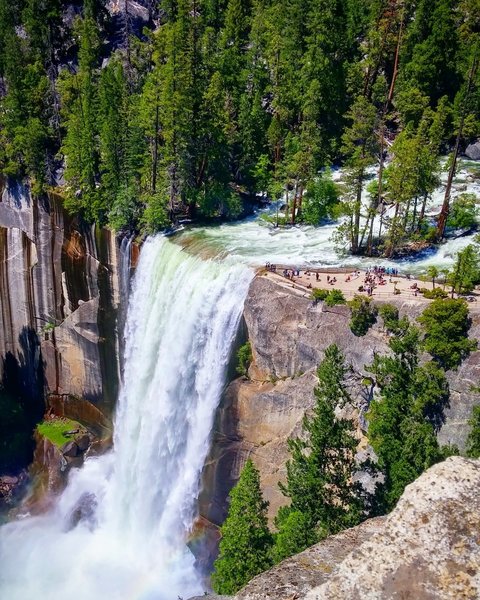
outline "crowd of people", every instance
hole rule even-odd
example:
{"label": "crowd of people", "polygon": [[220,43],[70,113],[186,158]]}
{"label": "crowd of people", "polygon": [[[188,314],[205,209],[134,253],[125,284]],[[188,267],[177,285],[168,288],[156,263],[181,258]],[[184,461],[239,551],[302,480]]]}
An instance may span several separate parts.
{"label": "crowd of people", "polygon": [[[373,295],[375,288],[386,285],[387,282],[396,285],[392,278],[400,275],[397,267],[374,266],[368,267],[364,273],[363,283],[358,288],[359,292],[367,293],[369,296]],[[303,276],[309,277],[314,274],[316,282],[322,281],[320,271],[307,269],[302,272],[299,268],[282,268],[281,275],[295,284],[295,278]],[[359,270],[355,270],[345,275],[345,284],[360,278],[363,273]],[[338,273],[335,274],[326,274],[326,281],[327,285],[336,286]],[[279,273],[278,265],[268,262],[267,261],[266,266],[267,271]],[[310,281],[306,287],[312,288],[312,284]],[[399,293],[395,286],[394,293]],[[415,295],[417,290],[412,288]]]}

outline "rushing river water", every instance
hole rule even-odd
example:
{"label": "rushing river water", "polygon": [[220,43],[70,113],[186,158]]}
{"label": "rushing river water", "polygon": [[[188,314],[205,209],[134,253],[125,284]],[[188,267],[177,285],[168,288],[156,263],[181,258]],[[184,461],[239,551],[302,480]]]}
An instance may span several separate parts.
{"label": "rushing river water", "polygon": [[266,261],[273,263],[293,266],[330,267],[340,267],[344,266],[361,267],[379,265],[400,267],[401,272],[416,274],[424,272],[428,266],[434,265],[440,268],[448,268],[452,266],[457,252],[473,241],[471,235],[448,240],[437,248],[425,252],[413,259],[390,260],[352,256],[338,251],[330,238],[336,228],[336,224],[322,226],[317,228],[309,226],[297,226],[287,229],[275,229],[258,221],[258,216],[239,222],[188,230],[176,236],[176,242],[187,248],[191,253],[207,257],[228,255],[243,263],[258,266],[264,265]]}
{"label": "rushing river water", "polygon": [[10,600],[63,600],[73,595],[92,600],[172,600],[203,592],[203,587],[194,568],[194,559],[186,544],[195,515],[201,473],[207,452],[214,415],[224,384],[227,364],[253,271],[241,265],[217,261],[204,261],[189,255],[167,240],[157,237],[145,242],[134,280],[125,332],[124,385],[118,402],[113,451],[107,455],[87,460],[83,468],[72,472],[68,486],[49,514],[15,521],[0,529],[0,597]]}
{"label": "rushing river water", "polygon": [[[352,256],[338,249],[331,239],[339,223],[332,223],[319,227],[297,226],[286,229],[276,229],[261,220],[262,212],[272,215],[276,213],[276,207],[272,206],[245,220],[222,225],[188,229],[175,237],[176,241],[189,249],[191,253],[208,257],[229,255],[239,261],[250,265],[261,266],[268,262],[293,266],[338,267],[342,266],[363,267],[381,264],[387,266],[398,266],[402,272],[417,274],[424,272],[428,266],[434,265],[440,268],[451,268],[457,252],[472,242],[473,235],[462,236],[450,239],[436,248],[425,252],[413,258],[391,261]],[[479,166],[466,161],[462,161],[453,185],[452,195],[454,199],[459,193],[473,193],[480,199],[480,180],[471,173]],[[430,216],[438,214],[443,201],[448,173],[443,170],[440,185],[430,199],[427,212]],[[333,174],[334,181],[341,182],[343,175],[341,170],[336,170]],[[366,190],[363,196],[365,212],[369,202]],[[368,170],[371,177],[375,177],[376,169]],[[375,232],[379,229],[379,220],[377,216]]]}

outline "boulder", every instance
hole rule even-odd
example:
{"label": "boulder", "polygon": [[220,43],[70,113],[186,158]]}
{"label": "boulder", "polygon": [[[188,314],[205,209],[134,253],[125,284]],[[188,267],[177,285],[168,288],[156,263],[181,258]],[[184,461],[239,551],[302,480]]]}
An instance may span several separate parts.
{"label": "boulder", "polygon": [[83,452],[87,450],[90,445],[91,441],[89,435],[87,434],[83,434],[75,439],[75,442],[80,452]]}
{"label": "boulder", "polygon": [[235,600],[274,600],[299,598],[328,579],[340,561],[377,533],[381,532],[386,518],[381,517],[369,520],[358,526],[331,537],[299,554],[285,560],[267,572],[256,577],[236,595]]}
{"label": "boulder", "polygon": [[472,160],[480,160],[480,140],[475,143],[470,144],[466,149],[465,153],[467,157],[471,159]]}
{"label": "boulder", "polygon": [[384,600],[392,598],[414,598],[418,600],[480,598],[480,547],[478,533],[480,529],[480,462],[458,457],[453,457],[440,464],[434,466],[408,487],[394,510],[386,519],[383,529],[342,562],[327,582],[305,595],[305,600],[338,600],[348,598],[368,598],[372,600]]}
{"label": "boulder", "polygon": [[79,448],[76,442],[74,441],[69,441],[64,444],[61,448],[61,451],[64,457],[75,457],[77,456],[79,452]]}
{"label": "boulder", "polygon": [[369,520],[356,527],[329,538],[301,553],[284,561],[269,571],[257,576],[235,596],[235,600],[358,600],[362,599],[375,600],[407,599],[423,600],[472,599],[480,597],[480,546],[479,542],[480,520],[480,461],[456,457],[451,457],[442,463],[435,465],[407,488],[393,512],[389,516]]}

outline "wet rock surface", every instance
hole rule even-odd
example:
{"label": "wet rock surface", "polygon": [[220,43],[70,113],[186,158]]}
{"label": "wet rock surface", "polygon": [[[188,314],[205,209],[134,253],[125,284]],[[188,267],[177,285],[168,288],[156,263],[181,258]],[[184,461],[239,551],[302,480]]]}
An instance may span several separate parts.
{"label": "wet rock surface", "polygon": [[36,199],[32,197],[28,186],[15,181],[6,181],[0,201],[0,279],[2,286],[0,309],[3,325],[0,334],[0,375],[5,378],[5,370],[15,363],[22,369],[22,380],[28,383],[32,400],[39,403],[44,390],[61,394],[73,394],[101,405],[105,412],[111,412],[118,384],[116,313],[119,303],[119,247],[114,235],[106,229],[97,230],[71,218],[64,212],[61,199],[53,193]]}

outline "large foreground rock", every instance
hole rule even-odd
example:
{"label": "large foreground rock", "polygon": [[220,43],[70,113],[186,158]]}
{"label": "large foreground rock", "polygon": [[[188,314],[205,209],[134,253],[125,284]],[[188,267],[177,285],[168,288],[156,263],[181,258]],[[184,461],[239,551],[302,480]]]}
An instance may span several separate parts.
{"label": "large foreground rock", "polygon": [[371,520],[357,527],[330,538],[306,551],[286,560],[273,569],[255,578],[236,596],[236,600],[365,600],[410,599],[414,600],[473,599],[480,596],[480,462],[457,457],[452,457],[430,469],[407,488],[394,511],[386,518]]}

